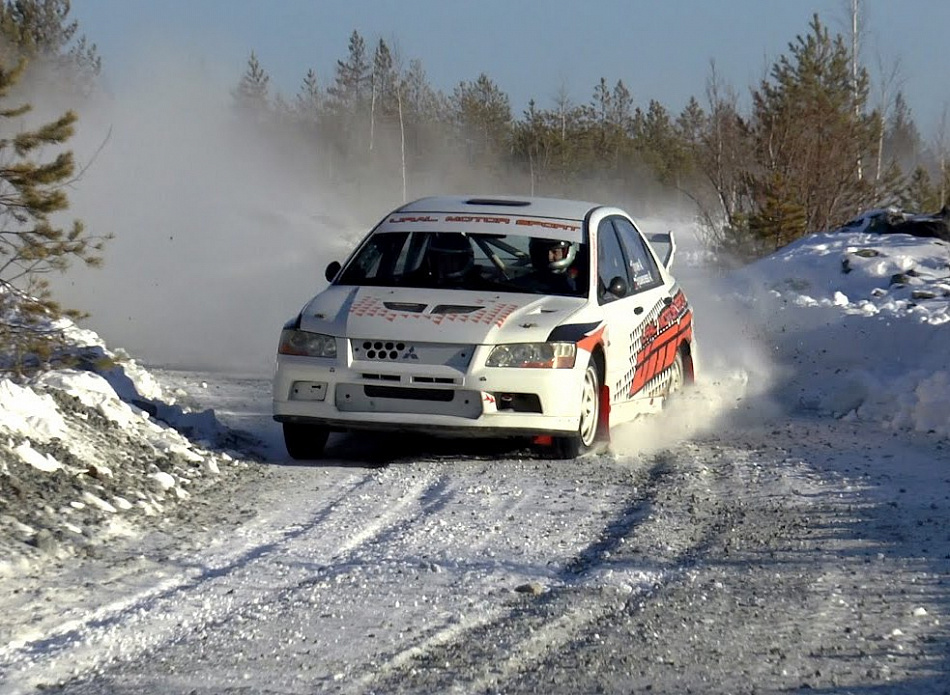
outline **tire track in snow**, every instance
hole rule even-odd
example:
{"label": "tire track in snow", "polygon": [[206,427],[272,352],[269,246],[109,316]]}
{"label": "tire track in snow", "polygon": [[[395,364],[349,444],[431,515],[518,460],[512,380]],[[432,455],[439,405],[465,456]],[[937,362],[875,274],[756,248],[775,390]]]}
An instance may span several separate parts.
{"label": "tire track in snow", "polygon": [[[477,617],[438,629],[377,665],[374,673],[364,675],[343,692],[390,692],[428,690],[483,692],[505,689],[505,683],[557,652],[601,621],[623,612],[670,584],[683,580],[690,568],[700,561],[705,549],[723,529],[711,527],[697,537],[685,538],[682,548],[664,560],[636,561],[615,558],[618,551],[630,556],[627,541],[638,542],[638,536],[651,537],[649,526],[666,523],[667,519],[656,513],[662,492],[668,492],[678,481],[672,480],[680,460],[668,452],[655,457],[649,466],[637,471],[634,488],[643,493],[631,496],[623,507],[607,522],[598,536],[566,562],[554,581],[558,583],[540,596],[521,596]],[[649,544],[640,557],[651,557]],[[688,452],[681,452],[678,457],[688,457]]]}
{"label": "tire track in snow", "polygon": [[[38,681],[32,674],[38,662],[43,662],[43,681],[48,681],[51,673],[75,677],[93,668],[117,659],[129,660],[180,635],[220,621],[222,617],[252,603],[255,597],[247,595],[242,602],[235,591],[223,596],[212,596],[218,585],[236,581],[238,576],[287,552],[295,544],[313,545],[307,541],[311,535],[324,544],[321,554],[329,565],[401,524],[407,523],[406,515],[414,516],[413,503],[429,493],[432,505],[440,498],[428,472],[406,485],[391,486],[382,513],[370,518],[350,508],[359,502],[362,490],[378,487],[387,470],[381,469],[370,473],[317,508],[306,523],[263,530],[266,540],[223,554],[216,564],[199,568],[186,568],[179,574],[98,608],[80,618],[59,624],[26,641],[14,641],[0,648],[0,687],[11,695],[32,690]],[[326,545],[328,528],[345,533],[345,538],[330,536],[330,544]],[[195,610],[190,612],[181,608],[182,601],[195,604]],[[279,593],[289,587],[270,587],[266,593]],[[372,499],[380,501],[379,491],[373,489]],[[192,621],[180,622],[181,614],[187,614]],[[358,524],[355,533],[346,529]]]}

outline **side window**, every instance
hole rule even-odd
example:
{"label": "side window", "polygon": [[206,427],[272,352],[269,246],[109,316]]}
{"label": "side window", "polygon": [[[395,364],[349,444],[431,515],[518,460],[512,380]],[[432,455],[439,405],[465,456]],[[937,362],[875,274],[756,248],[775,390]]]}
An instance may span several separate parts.
{"label": "side window", "polygon": [[629,221],[623,218],[613,218],[612,220],[619,236],[628,260],[628,273],[631,285],[631,293],[657,286],[661,283],[662,279],[653,256],[649,251],[641,234]]}
{"label": "side window", "polygon": [[618,276],[629,283],[625,259],[616,232],[609,220],[603,220],[598,227],[597,246],[598,299],[601,304],[620,298],[608,291],[611,281]]}

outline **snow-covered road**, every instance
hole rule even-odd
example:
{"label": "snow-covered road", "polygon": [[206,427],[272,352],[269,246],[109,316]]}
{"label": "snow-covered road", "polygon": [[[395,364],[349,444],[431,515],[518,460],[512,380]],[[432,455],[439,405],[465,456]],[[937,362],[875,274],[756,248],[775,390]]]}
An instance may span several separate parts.
{"label": "snow-covered road", "polygon": [[868,424],[804,417],[769,420],[752,404],[732,415],[717,431],[649,453],[596,456],[573,464],[545,461],[500,445],[339,437],[331,440],[330,459],[317,465],[293,465],[283,453],[268,415],[267,380],[169,373],[227,421],[253,432],[269,447],[262,474],[240,490],[211,495],[194,522],[168,530],[172,537],[57,576],[21,596],[19,632],[7,623],[0,651],[0,691],[84,693],[541,692],[776,692],[806,688],[828,692],[946,692],[949,685],[950,476],[932,464],[946,445],[928,435],[895,435]]}
{"label": "snow-covered road", "polygon": [[[571,463],[546,461],[501,444],[333,435],[325,461],[304,466],[288,459],[271,416],[268,377],[153,371],[166,384],[165,394],[128,358],[105,379],[88,372],[52,372],[26,387],[6,381],[0,394],[0,672],[0,693],[300,693],[561,692],[760,693],[808,690],[829,693],[950,693],[950,366],[946,349],[950,312],[950,247],[941,241],[855,233],[815,234],[725,279],[682,278],[701,319],[702,365],[698,385],[661,415],[613,430],[610,452]],[[204,407],[251,437],[225,431]]]}

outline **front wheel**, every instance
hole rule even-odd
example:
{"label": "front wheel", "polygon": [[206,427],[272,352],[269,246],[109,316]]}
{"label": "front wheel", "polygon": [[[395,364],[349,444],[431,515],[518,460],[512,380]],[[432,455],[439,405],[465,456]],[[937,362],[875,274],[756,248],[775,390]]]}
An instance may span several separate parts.
{"label": "front wheel", "polygon": [[600,379],[595,362],[591,359],[585,372],[580,404],[580,420],[578,432],[573,435],[553,438],[552,445],[552,454],[553,458],[572,459],[591,449],[596,440],[600,423]]}
{"label": "front wheel", "polygon": [[309,460],[322,458],[329,434],[329,429],[320,426],[285,422],[283,426],[283,431],[285,446],[289,455],[296,460]]}

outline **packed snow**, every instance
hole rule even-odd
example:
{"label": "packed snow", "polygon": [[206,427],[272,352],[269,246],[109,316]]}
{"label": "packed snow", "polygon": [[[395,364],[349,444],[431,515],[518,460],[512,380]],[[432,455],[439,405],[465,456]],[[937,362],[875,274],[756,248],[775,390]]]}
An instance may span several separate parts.
{"label": "packed snow", "polygon": [[[700,384],[704,397],[696,407],[708,409],[710,400],[728,392],[730,399],[746,390],[750,377],[760,391],[766,385],[780,402],[835,417],[879,422],[884,427],[950,436],[950,351],[947,346],[950,317],[950,245],[943,241],[902,235],[834,232],[810,235],[728,276],[711,296],[707,287],[695,293],[702,345]],[[0,380],[0,472],[3,482],[0,513],[0,572],[8,573],[45,554],[37,547],[43,529],[74,550],[76,538],[96,534],[76,528],[77,510],[86,510],[85,523],[103,523],[115,515],[157,514],[167,500],[186,504],[196,480],[216,477],[242,454],[221,444],[228,433],[211,410],[192,410],[177,403],[188,394],[163,389],[153,374],[120,351],[110,352],[94,332],[69,326],[71,340],[85,355],[86,370],[71,369],[46,372],[22,384],[9,379]],[[25,493],[16,482],[39,472],[71,483],[31,487],[27,518],[11,498]],[[102,429],[89,428],[92,417],[100,417],[141,450],[134,455],[118,447]],[[125,487],[105,484],[120,471],[124,473]],[[109,368],[94,367],[94,357],[108,358]],[[714,427],[715,409],[710,409],[704,427]],[[752,343],[763,353],[755,356],[745,352]],[[621,428],[617,446],[625,447]],[[167,462],[143,464],[143,458]]]}

